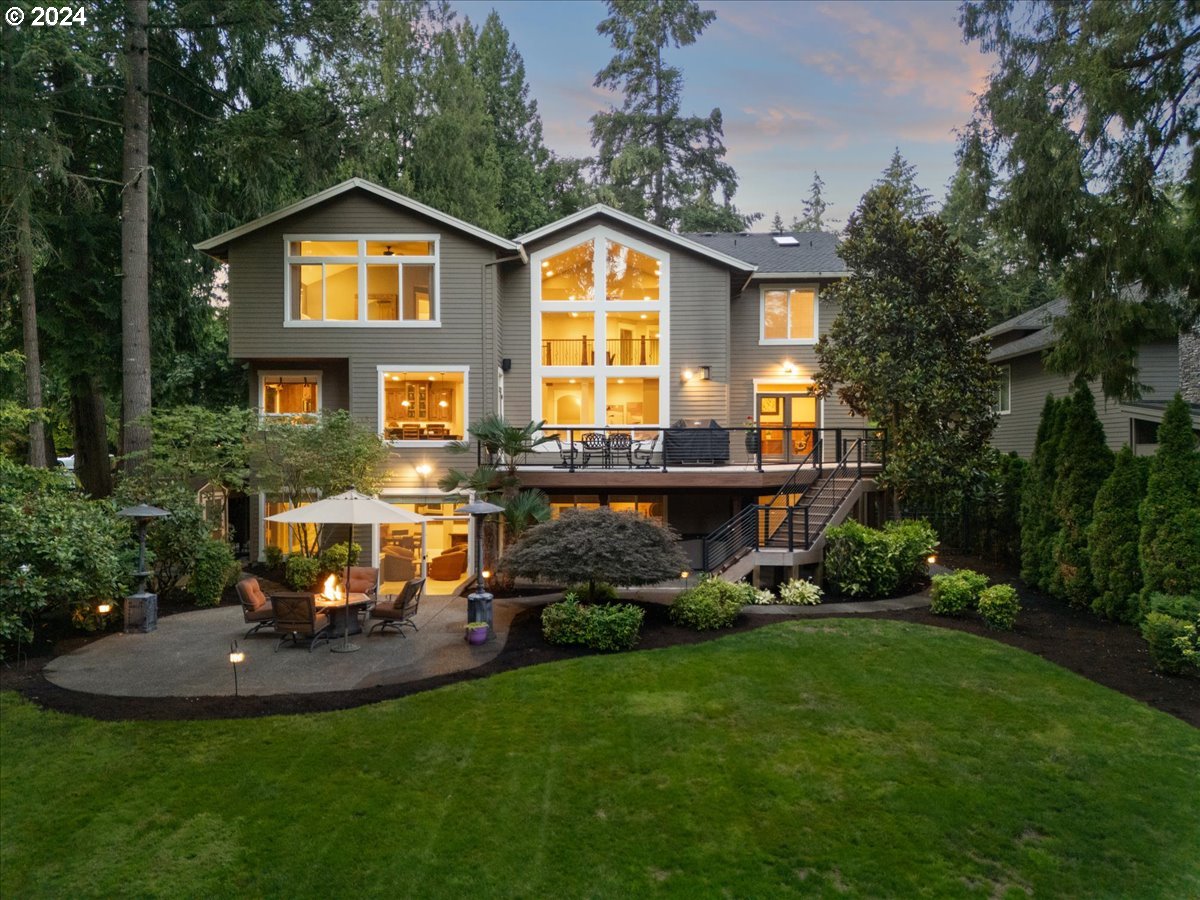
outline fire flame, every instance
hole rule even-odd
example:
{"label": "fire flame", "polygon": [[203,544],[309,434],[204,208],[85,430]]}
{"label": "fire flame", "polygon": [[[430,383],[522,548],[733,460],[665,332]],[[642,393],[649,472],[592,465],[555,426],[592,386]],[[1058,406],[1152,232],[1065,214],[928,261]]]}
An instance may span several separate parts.
{"label": "fire flame", "polygon": [[321,597],[328,601],[340,601],[344,600],[344,594],[343,589],[339,586],[337,577],[331,574],[324,583]]}

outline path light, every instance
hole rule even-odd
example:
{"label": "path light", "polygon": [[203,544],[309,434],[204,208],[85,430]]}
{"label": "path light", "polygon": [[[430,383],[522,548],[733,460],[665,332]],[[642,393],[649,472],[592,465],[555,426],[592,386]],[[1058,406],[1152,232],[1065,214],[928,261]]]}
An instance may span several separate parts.
{"label": "path light", "polygon": [[239,691],[237,666],[244,661],[244,653],[238,647],[238,643],[235,639],[231,644],[229,659],[233,669],[235,688],[235,696],[239,696]]}
{"label": "path light", "polygon": [[104,603],[100,603],[97,607],[97,613],[102,616],[106,615],[110,613],[112,609],[112,605],[106,602]]}
{"label": "path light", "polygon": [[685,590],[688,586],[688,580],[691,573],[687,570],[682,570],[679,577],[685,581]]}
{"label": "path light", "polygon": [[930,554],[927,558],[927,562],[930,566],[936,564],[937,560],[937,556],[934,554]]}

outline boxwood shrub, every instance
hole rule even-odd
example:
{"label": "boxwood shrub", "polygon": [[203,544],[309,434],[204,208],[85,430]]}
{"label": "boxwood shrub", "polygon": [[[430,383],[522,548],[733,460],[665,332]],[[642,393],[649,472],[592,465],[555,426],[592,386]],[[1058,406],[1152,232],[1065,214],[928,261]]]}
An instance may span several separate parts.
{"label": "boxwood shrub", "polygon": [[1174,596],[1158,593],[1150,597],[1150,611],[1140,626],[1142,635],[1148,643],[1151,656],[1157,669],[1168,674],[1183,674],[1190,670],[1200,670],[1200,597],[1194,595],[1184,596]]}
{"label": "boxwood shrub", "polygon": [[1000,630],[1011,630],[1020,609],[1020,602],[1016,591],[1011,585],[994,585],[983,590],[979,595],[977,604],[980,615],[988,626]]}
{"label": "boxwood shrub", "polygon": [[568,593],[561,602],[546,607],[542,614],[543,635],[548,642],[561,645],[579,645],[606,651],[626,650],[636,646],[645,612],[634,604],[581,604],[576,594]]}
{"label": "boxwood shrub", "polygon": [[730,583],[715,577],[707,577],[696,586],[679,593],[670,609],[670,618],[674,623],[696,630],[712,630],[731,626],[744,605],[754,602],[756,591],[747,583]]}
{"label": "boxwood shrub", "polygon": [[297,555],[293,555],[287,558],[285,569],[285,579],[290,588],[296,591],[306,591],[312,589],[318,580],[321,569],[321,564],[319,559]]}
{"label": "boxwood shrub", "polygon": [[962,614],[969,611],[975,607],[982,591],[987,585],[987,577],[968,570],[962,570],[952,573],[935,575],[932,580],[931,603],[930,607],[933,614],[952,616]]}

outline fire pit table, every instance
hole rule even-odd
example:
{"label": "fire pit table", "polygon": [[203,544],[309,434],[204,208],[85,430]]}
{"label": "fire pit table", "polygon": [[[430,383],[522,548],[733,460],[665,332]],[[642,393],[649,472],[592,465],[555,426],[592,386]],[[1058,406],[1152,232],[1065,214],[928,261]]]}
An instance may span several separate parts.
{"label": "fire pit table", "polygon": [[[348,601],[317,595],[316,602],[319,611],[328,615],[331,623],[330,632],[331,636],[336,638],[345,634],[358,634],[362,632],[359,613],[373,606],[375,601],[363,593],[351,593]],[[349,618],[349,627],[347,632],[347,614]]]}

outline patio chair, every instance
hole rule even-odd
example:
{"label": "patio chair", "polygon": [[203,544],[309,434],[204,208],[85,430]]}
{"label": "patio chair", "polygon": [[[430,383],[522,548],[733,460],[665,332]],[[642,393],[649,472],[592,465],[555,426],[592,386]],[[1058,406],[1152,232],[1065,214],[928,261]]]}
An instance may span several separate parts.
{"label": "patio chair", "polygon": [[275,647],[275,651],[289,640],[299,647],[301,638],[307,639],[309,653],[319,640],[329,641],[330,620],[327,614],[317,611],[315,596],[310,593],[281,592],[273,595],[272,599],[275,615],[275,633],[282,635]]}
{"label": "patio chair", "polygon": [[600,456],[603,465],[607,466],[608,458],[608,444],[605,434],[596,432],[584,433],[582,440],[582,466],[587,467],[593,456]]}
{"label": "patio chair", "polygon": [[555,446],[557,451],[560,455],[562,461],[561,466],[565,467],[569,467],[578,454],[577,448],[573,445],[564,445],[562,441],[561,437],[555,436],[552,442]]}
{"label": "patio chair", "polygon": [[376,600],[379,580],[379,569],[373,567],[349,566],[348,590],[353,594],[357,593],[365,595],[368,599]]}
{"label": "patio chair", "polygon": [[632,452],[633,442],[630,434],[626,432],[617,432],[609,435],[607,445],[609,463],[619,457],[623,457],[627,460],[628,466],[632,468],[634,464]]}
{"label": "patio chair", "polygon": [[248,637],[263,628],[273,625],[275,616],[271,600],[266,597],[257,578],[249,577],[238,582],[236,588],[242,607],[244,622],[253,625],[246,633],[244,637]]}
{"label": "patio chair", "polygon": [[634,441],[632,451],[635,460],[638,460],[638,468],[651,468],[653,464],[653,455],[656,449],[657,443],[657,438],[650,438]]}
{"label": "patio chair", "polygon": [[389,628],[393,628],[402,636],[406,637],[401,629],[407,625],[418,631],[419,629],[413,620],[419,609],[419,603],[426,579],[420,578],[409,582],[400,593],[391,600],[379,603],[370,611],[370,618],[379,620],[370,629],[368,636],[378,630],[380,634]]}

